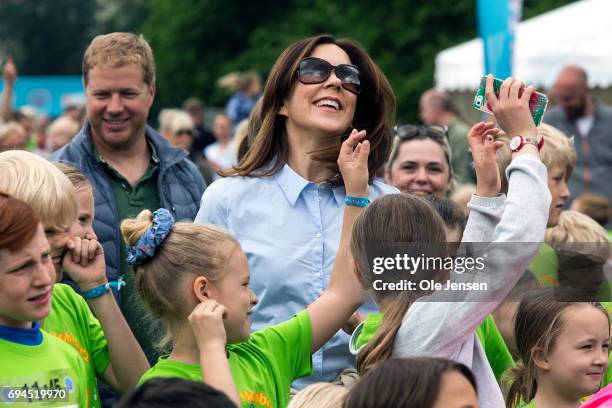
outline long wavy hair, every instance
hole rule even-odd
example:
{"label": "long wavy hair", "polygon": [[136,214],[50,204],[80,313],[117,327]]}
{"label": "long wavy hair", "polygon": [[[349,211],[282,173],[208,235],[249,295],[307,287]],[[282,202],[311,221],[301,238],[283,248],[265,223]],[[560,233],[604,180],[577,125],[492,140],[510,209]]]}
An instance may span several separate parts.
{"label": "long wavy hair", "polygon": [[[297,70],[300,60],[310,55],[319,44],[335,44],[347,53],[351,62],[359,68],[362,74],[362,91],[357,97],[356,108],[351,128],[366,130],[371,147],[368,163],[371,182],[377,170],[383,166],[389,155],[393,137],[393,127],[395,120],[396,100],[392,89],[386,77],[362,47],[351,39],[338,39],[328,34],[324,34],[303,39],[289,46],[279,57],[274,64],[264,89],[260,109],[251,116],[250,132],[240,148],[244,153],[238,165],[223,174],[227,176],[244,176],[259,177],[274,175],[287,163],[289,148],[285,118],[278,113],[297,81]],[[324,163],[334,175],[328,182],[335,186],[344,185],[336,162],[341,144],[352,129],[346,129],[345,133],[325,141],[320,148],[310,153],[313,160]]]}

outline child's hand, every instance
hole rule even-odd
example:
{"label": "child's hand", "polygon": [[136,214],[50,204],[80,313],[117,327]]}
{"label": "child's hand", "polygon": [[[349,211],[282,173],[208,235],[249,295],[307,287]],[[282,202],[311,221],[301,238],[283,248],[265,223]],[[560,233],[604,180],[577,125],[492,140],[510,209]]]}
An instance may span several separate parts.
{"label": "child's hand", "polygon": [[368,156],[370,148],[369,141],[358,142],[364,138],[366,134],[366,130],[358,131],[354,128],[348,139],[342,143],[342,144],[337,162],[343,178],[346,192],[347,195],[358,197],[368,197],[368,183],[369,178],[368,171]]}
{"label": "child's hand", "polygon": [[226,332],[224,327],[223,320],[227,312],[225,307],[212,299],[207,299],[197,305],[189,316],[188,320],[193,332],[200,351],[205,347],[212,345],[220,346],[224,348],[227,342]]}
{"label": "child's hand", "polygon": [[82,291],[85,291],[107,283],[106,268],[103,249],[100,243],[94,239],[82,239],[78,237],[74,237],[67,245],[68,250],[63,261],[63,268],[77,284]]}
{"label": "child's hand", "polygon": [[491,197],[497,195],[501,188],[501,181],[496,154],[496,150],[505,144],[500,141],[495,141],[494,136],[500,131],[490,122],[479,122],[470,129],[468,136],[468,141],[471,149],[477,180],[476,195],[483,197]]}
{"label": "child's hand", "polygon": [[[500,89],[499,98],[495,95],[493,85],[493,75],[488,75],[486,82],[486,95],[487,101],[496,118],[499,125],[510,138],[514,136],[519,135],[536,138],[537,136],[537,130],[529,109],[529,101],[535,89],[532,85],[525,88],[523,82],[512,78],[504,80]],[[523,95],[519,96],[521,90]]]}

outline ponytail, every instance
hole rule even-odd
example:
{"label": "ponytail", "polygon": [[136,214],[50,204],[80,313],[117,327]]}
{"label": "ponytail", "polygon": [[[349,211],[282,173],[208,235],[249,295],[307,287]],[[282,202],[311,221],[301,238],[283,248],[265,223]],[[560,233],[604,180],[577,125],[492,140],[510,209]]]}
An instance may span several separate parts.
{"label": "ponytail", "polygon": [[529,367],[521,362],[515,366],[507,370],[503,377],[503,381],[507,384],[509,384],[506,400],[506,408],[513,408],[517,406],[522,402],[527,403],[531,401],[534,397],[537,389],[537,384],[535,376],[535,368],[531,366]]}
{"label": "ponytail", "polygon": [[394,342],[398,331],[405,315],[413,301],[412,297],[408,291],[402,291],[394,298],[385,312],[382,323],[374,336],[362,349],[357,358],[357,369],[360,375],[362,375],[379,364],[391,358]]}

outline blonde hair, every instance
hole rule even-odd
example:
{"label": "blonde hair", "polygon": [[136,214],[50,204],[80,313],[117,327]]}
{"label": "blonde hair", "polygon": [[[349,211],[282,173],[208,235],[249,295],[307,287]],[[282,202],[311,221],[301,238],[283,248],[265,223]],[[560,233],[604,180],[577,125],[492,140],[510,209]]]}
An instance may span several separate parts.
{"label": "blonde hair", "polygon": [[164,135],[170,131],[170,127],[173,117],[180,109],[166,108],[160,111],[158,118],[159,127],[158,129],[160,133]]}
{"label": "blonde hair", "polygon": [[8,134],[13,133],[19,133],[22,137],[26,137],[26,132],[22,125],[21,126],[18,122],[12,121],[10,121],[0,126],[0,142],[2,142]]}
{"label": "blonde hair", "polygon": [[291,400],[287,408],[318,408],[322,407],[329,408],[341,408],[344,400],[349,389],[343,386],[324,382],[320,382],[312,384],[298,392]]}
{"label": "blonde hair", "polygon": [[[153,317],[161,320],[167,328],[166,333],[158,346],[163,349],[171,343],[171,333],[182,325],[191,311],[183,307],[184,303],[178,300],[185,298],[182,288],[183,278],[188,275],[204,276],[213,282],[222,279],[227,259],[222,250],[222,244],[226,242],[238,243],[229,233],[215,227],[182,222],[177,222],[163,242],[156,250],[155,255],[140,265],[134,266],[134,270],[137,290],[145,306]],[[127,246],[134,246],[138,240],[152,225],[152,212],[144,209],[136,218],[124,220],[121,224],[121,231]]]}
{"label": "blonde hair", "polygon": [[[549,171],[553,166],[558,165],[566,166],[566,181],[570,177],[576,162],[577,158],[573,140],[569,138],[562,132],[556,128],[543,122],[538,128],[538,135],[544,138],[544,144],[540,152],[540,158]],[[498,164],[502,181],[502,191],[507,191],[508,185],[505,175],[505,171],[512,159],[509,144],[511,137],[513,137],[501,132],[496,136],[496,140],[505,142],[497,151]]]}
{"label": "blonde hair", "polygon": [[545,235],[545,242],[555,249],[557,253],[571,248],[574,253],[578,251],[584,255],[591,255],[603,260],[608,259],[610,255],[610,243],[605,229],[594,220],[588,216],[577,211],[568,210],[561,212],[559,219],[559,223],[554,227],[547,229]]}
{"label": "blonde hair", "polygon": [[182,110],[176,110],[170,118],[169,129],[172,133],[176,134],[181,130],[190,130],[193,134],[194,128],[194,123],[190,115],[186,112]]}
{"label": "blonde hair", "polygon": [[155,67],[153,53],[150,46],[143,36],[125,32],[116,32],[108,34],[96,36],[89,45],[84,54],[82,66],[84,84],[88,84],[90,70],[97,66],[101,66],[113,68],[118,68],[133,64],[137,64],[141,66],[143,74],[143,80],[147,85],[152,86],[155,82]]}
{"label": "blonde hair", "polygon": [[60,133],[64,134],[69,135],[70,138],[74,137],[80,129],[79,123],[70,117],[66,116],[61,116],[52,122],[49,126],[47,130],[47,134],[56,133]]}
{"label": "blonde hair", "polygon": [[77,193],[88,188],[93,192],[93,188],[89,180],[80,170],[73,166],[66,163],[58,162],[52,163],[69,179]]}
{"label": "blonde hair", "polygon": [[46,160],[29,152],[16,150],[0,153],[0,191],[10,194],[32,206],[40,217],[45,227],[51,227],[63,229],[71,226],[78,219],[78,203],[76,198],[75,189],[69,179],[56,167]]}

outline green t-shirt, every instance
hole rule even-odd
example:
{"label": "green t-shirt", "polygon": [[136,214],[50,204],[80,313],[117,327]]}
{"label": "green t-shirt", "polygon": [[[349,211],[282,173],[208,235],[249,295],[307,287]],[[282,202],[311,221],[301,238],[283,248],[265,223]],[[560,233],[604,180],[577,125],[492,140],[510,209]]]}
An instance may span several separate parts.
{"label": "green t-shirt", "polygon": [[[488,315],[481,325],[475,331],[479,338],[489,362],[497,380],[499,381],[502,374],[509,368],[514,366],[514,362],[508,349],[491,315]],[[350,349],[353,354],[357,354],[360,349],[371,340],[382,323],[384,313],[370,313],[366,318],[355,330],[349,342]]]}
{"label": "green t-shirt", "polygon": [[106,339],[100,324],[91,311],[85,300],[68,285],[57,283],[54,287],[50,313],[44,322],[44,330],[74,347],[78,352],[85,364],[88,381],[88,386],[91,393],[91,407],[100,407],[100,400],[96,380],[96,376],[101,379],[110,362],[110,357]]}
{"label": "green t-shirt", "polygon": [[492,315],[488,315],[481,325],[475,331],[480,340],[490,365],[498,382],[499,382],[503,373],[509,368],[514,366],[515,364],[502,336],[497,327]]}
{"label": "green t-shirt", "polygon": [[[14,408],[37,407],[89,407],[87,382],[85,366],[82,360],[72,347],[50,335],[42,330],[43,340],[40,345],[33,346],[16,343],[0,339],[0,391],[0,406],[9,406]],[[31,402],[27,402],[22,398],[15,400],[11,400],[9,392],[16,390],[30,392]],[[49,389],[58,391],[50,394]]]}
{"label": "green t-shirt", "polygon": [[[311,351],[312,343],[312,327],[308,311],[302,311],[286,322],[252,333],[248,341],[241,343],[228,345],[227,350],[230,369],[244,408],[282,408],[288,405],[291,383],[297,378],[310,375],[312,371]],[[160,358],[156,365],[146,372],[140,380],[140,384],[155,377],[176,377],[196,381],[202,381],[200,365],[184,363],[169,359],[165,356]]]}
{"label": "green t-shirt", "polygon": [[542,243],[538,251],[530,263],[528,268],[535,276],[542,287],[559,286],[558,268],[559,268],[557,255],[553,248],[549,245],[545,243]]}

